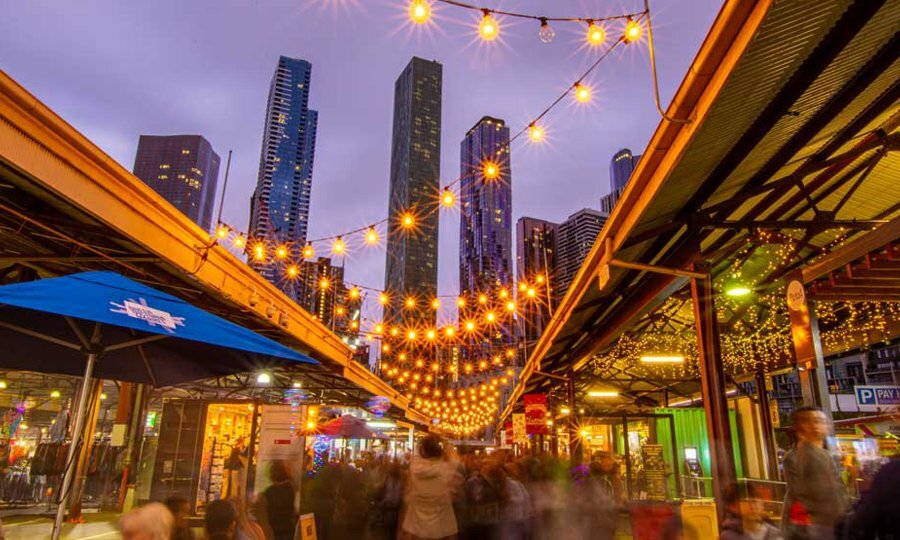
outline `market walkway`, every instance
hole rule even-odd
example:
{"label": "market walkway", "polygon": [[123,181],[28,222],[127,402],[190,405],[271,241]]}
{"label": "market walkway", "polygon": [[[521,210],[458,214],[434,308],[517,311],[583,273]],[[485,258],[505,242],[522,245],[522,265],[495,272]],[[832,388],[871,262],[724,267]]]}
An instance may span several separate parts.
{"label": "market walkway", "polygon": [[[87,522],[79,524],[68,524],[64,526],[62,537],[71,540],[108,539],[121,538],[115,526],[118,516],[107,512],[100,513],[94,512],[90,513],[86,512],[84,516]],[[48,513],[33,515],[17,515],[13,517],[4,517],[3,526],[5,534],[7,540],[32,540],[49,538],[53,523],[53,515]]]}

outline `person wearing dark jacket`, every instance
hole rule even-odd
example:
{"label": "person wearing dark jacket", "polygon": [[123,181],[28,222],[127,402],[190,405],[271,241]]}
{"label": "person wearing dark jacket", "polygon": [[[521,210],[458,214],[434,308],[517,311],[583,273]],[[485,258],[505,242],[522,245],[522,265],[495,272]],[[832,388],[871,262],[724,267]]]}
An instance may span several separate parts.
{"label": "person wearing dark jacket", "polygon": [[282,461],[274,461],[270,469],[270,478],[272,483],[263,493],[269,526],[271,530],[271,537],[275,540],[293,540],[297,519],[297,514],[295,510],[295,492],[290,471],[286,463]]}
{"label": "person wearing dark jacket", "polygon": [[720,540],[781,540],[783,537],[779,529],[764,520],[764,507],[762,501],[755,498],[741,499],[736,485],[731,485],[725,491],[726,515],[721,528]]}
{"label": "person wearing dark jacket", "polygon": [[892,539],[900,539],[900,500],[897,489],[900,484],[900,457],[894,457],[891,461],[881,467],[874,478],[868,492],[864,494],[858,506],[848,519],[845,528],[850,538],[887,540]]}

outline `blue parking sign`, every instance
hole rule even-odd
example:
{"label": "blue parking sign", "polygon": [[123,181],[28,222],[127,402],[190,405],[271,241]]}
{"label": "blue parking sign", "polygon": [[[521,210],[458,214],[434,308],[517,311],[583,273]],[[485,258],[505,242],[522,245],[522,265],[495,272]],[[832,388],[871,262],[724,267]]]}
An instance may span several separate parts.
{"label": "blue parking sign", "polygon": [[893,406],[900,405],[900,387],[896,386],[882,385],[874,386],[854,386],[857,402],[859,406]]}
{"label": "blue parking sign", "polygon": [[859,405],[876,405],[876,396],[875,391],[872,387],[860,386],[856,386],[855,389],[857,401]]}

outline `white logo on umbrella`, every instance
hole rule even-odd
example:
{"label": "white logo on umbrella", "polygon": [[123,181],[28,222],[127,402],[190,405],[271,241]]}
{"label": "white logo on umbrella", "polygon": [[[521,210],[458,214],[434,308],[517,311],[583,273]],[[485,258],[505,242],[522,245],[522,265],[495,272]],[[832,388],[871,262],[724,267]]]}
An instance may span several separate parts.
{"label": "white logo on umbrella", "polygon": [[177,326],[184,326],[184,317],[174,317],[171,313],[153,308],[148,306],[147,302],[143,297],[137,300],[133,299],[125,299],[121,305],[115,302],[110,302],[110,305],[117,309],[110,309],[111,312],[123,314],[133,318],[145,321],[151,326],[160,326],[166,329],[168,332],[173,333]]}

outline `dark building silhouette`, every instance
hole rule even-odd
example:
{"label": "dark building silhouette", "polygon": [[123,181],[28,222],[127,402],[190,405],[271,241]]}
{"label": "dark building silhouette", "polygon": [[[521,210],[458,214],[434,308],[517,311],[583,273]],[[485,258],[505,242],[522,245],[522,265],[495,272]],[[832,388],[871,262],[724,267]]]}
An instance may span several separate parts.
{"label": "dark building silhouette", "polygon": [[[438,231],[438,213],[433,211],[438,199],[440,186],[440,155],[442,68],[440,63],[413,57],[396,81],[395,85],[390,180],[385,287],[389,294],[389,302],[384,309],[384,320],[389,323],[402,323],[435,326],[435,315],[423,315],[428,310],[403,310],[403,301],[408,296],[416,297],[420,305],[431,301],[437,293]],[[407,211],[415,214],[415,230],[404,230],[401,225],[401,218]],[[422,316],[428,320],[416,320]]]}
{"label": "dark building silhouette", "polygon": [[[270,84],[257,183],[251,199],[250,236],[273,246],[283,244],[292,248],[288,260],[298,259],[307,235],[318,113],[308,108],[311,73],[311,64],[304,60],[281,56]],[[286,279],[284,265],[267,263],[256,267],[258,271],[271,282],[277,285],[290,296],[296,298],[293,281]]]}
{"label": "dark building silhouette", "polygon": [[569,216],[559,227],[557,243],[558,247],[558,255],[557,262],[558,266],[555,292],[557,304],[561,301],[593,246],[608,217],[605,213],[593,209],[585,208]]}
{"label": "dark building silhouette", "polygon": [[220,160],[206,139],[198,135],[179,135],[167,136],[141,135],[139,141],[133,172],[156,192],[181,211],[206,231],[211,231]]}
{"label": "dark building silhouette", "polygon": [[[517,281],[540,289],[541,293],[535,301],[520,302],[520,310],[518,314],[519,337],[526,342],[529,346],[537,340],[549,322],[555,307],[555,293],[558,277],[558,242],[559,224],[530,217],[522,217],[516,223],[516,263]],[[544,279],[544,283],[537,282]]]}

